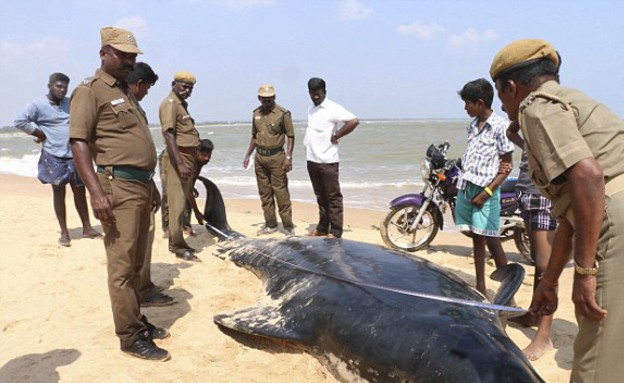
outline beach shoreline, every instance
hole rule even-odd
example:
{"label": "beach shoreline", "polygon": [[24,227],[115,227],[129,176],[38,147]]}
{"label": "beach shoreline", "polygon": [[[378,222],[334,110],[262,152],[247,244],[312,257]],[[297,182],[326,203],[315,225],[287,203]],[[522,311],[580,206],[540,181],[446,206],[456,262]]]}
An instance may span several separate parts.
{"label": "beach shoreline", "polygon": [[[253,305],[266,299],[261,282],[250,272],[214,256],[215,240],[201,225],[193,224],[198,236],[188,238],[190,245],[197,248],[201,263],[178,262],[167,250],[167,244],[157,223],[152,259],[152,276],[155,283],[167,287],[166,293],[175,297],[179,303],[169,307],[144,309],[146,315],[156,324],[170,329],[172,337],[158,343],[171,352],[173,359],[165,363],[152,363],[130,358],[121,353],[114,333],[106,282],[106,262],[102,240],[81,238],[80,222],[73,206],[71,190],[67,190],[68,224],[73,241],[69,249],[57,245],[58,227],[52,207],[52,195],[49,185],[41,185],[37,179],[0,173],[0,249],[0,333],[4,342],[0,352],[0,381],[5,382],[200,382],[336,382],[335,378],[311,355],[291,349],[279,350],[261,345],[241,344],[218,329],[211,319],[215,314]],[[572,269],[567,267],[560,281],[560,306],[555,316],[552,333],[555,349],[532,364],[546,382],[568,382],[572,356],[572,344],[577,328],[570,296]],[[474,283],[470,240],[458,233],[442,231],[437,235],[430,248],[416,254],[450,270],[469,283]],[[363,209],[345,208],[345,239],[382,245],[378,227],[386,212]],[[229,199],[225,195],[229,226],[247,236],[253,236],[263,223],[259,199]],[[315,225],[317,217],[316,205],[294,201],[293,208],[296,235],[303,235]],[[526,308],[531,300],[533,268],[524,264],[527,273],[525,281],[516,296],[516,304]],[[507,333],[521,349],[529,343],[536,329],[508,326]],[[523,262],[513,243],[504,243],[510,261]],[[489,262],[486,266],[488,275],[495,269]],[[92,217],[94,228],[101,230],[99,222]],[[488,281],[488,288],[493,289],[496,283]],[[281,232],[270,237],[282,237]]]}

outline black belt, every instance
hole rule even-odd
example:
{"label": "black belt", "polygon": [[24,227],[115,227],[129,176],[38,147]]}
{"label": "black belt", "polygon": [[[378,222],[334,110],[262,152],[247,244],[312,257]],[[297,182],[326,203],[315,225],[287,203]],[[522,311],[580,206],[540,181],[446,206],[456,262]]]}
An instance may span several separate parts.
{"label": "black belt", "polygon": [[127,166],[107,166],[97,165],[97,172],[104,174],[108,171],[113,177],[118,178],[132,180],[136,180],[145,183],[149,183],[152,179],[155,171],[149,171]]}
{"label": "black belt", "polygon": [[278,147],[269,149],[266,148],[256,147],[256,150],[259,155],[266,156],[270,156],[280,152],[282,152],[284,151],[283,146]]}

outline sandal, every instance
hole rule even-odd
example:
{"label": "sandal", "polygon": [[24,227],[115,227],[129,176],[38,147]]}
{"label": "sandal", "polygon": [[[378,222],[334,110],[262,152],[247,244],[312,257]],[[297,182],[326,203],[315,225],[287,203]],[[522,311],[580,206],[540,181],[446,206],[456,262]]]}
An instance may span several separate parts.
{"label": "sandal", "polygon": [[307,237],[308,236],[322,237],[327,236],[327,233],[325,233],[315,230],[312,231],[307,233]]}

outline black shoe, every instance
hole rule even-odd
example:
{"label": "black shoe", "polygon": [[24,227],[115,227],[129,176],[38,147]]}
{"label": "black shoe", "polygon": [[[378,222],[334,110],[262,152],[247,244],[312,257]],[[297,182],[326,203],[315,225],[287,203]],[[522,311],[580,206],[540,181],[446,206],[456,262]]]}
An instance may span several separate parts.
{"label": "black shoe", "polygon": [[171,305],[177,302],[173,297],[166,294],[160,292],[143,299],[140,303],[141,307],[162,307]]}
{"label": "black shoe", "polygon": [[183,250],[179,250],[175,252],[177,258],[184,259],[182,260],[188,261],[201,262],[201,260],[194,254],[193,249],[185,249]]}
{"label": "black shoe", "polygon": [[147,317],[143,315],[140,320],[146,325],[149,336],[153,339],[161,340],[164,339],[169,338],[171,335],[169,331],[169,330],[163,328],[157,327],[154,325],[148,322]]}
{"label": "black shoe", "polygon": [[135,341],[131,346],[121,348],[122,351],[132,356],[143,359],[147,360],[156,361],[166,361],[172,358],[168,351],[157,346],[150,337],[146,338],[140,338]]}

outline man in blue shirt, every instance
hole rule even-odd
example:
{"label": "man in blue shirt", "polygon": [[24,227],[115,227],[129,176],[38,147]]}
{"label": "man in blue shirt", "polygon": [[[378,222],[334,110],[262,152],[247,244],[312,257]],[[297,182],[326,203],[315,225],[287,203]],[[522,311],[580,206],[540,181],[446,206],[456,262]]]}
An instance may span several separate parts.
{"label": "man in blue shirt", "polygon": [[66,221],[66,212],[65,199],[66,185],[70,183],[74,196],[74,203],[83,225],[83,237],[92,238],[101,237],[100,233],[94,230],[90,222],[84,184],[76,171],[69,142],[69,100],[66,96],[69,82],[69,77],[62,73],[53,73],[49,79],[48,87],[49,91],[47,95],[30,102],[14,121],[15,127],[35,137],[35,142],[43,144],[38,166],[38,178],[43,184],[52,184],[54,207],[55,213],[61,229],[61,234],[58,241],[61,246],[69,247],[71,243]]}

